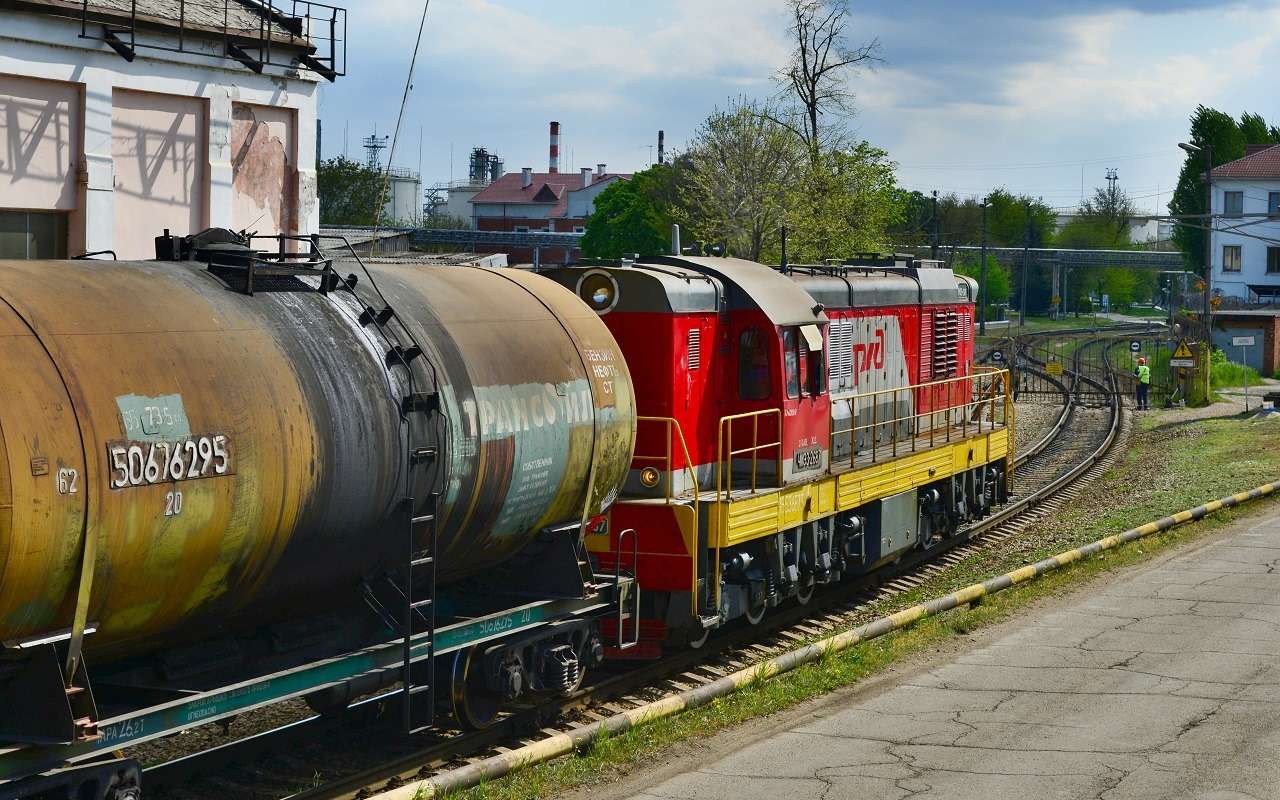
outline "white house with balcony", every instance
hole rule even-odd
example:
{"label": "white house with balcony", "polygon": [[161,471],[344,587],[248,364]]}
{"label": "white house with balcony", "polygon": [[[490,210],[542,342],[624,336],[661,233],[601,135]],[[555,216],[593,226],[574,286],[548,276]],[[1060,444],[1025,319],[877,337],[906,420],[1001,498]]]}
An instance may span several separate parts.
{"label": "white house with balcony", "polygon": [[0,258],[60,258],[107,250],[122,258],[154,258],[154,238],[166,229],[183,236],[210,227],[223,227],[268,235],[316,232],[319,221],[315,174],[317,87],[344,73],[345,10],[313,0],[200,0],[4,0],[0,2]]}
{"label": "white house with balcony", "polygon": [[1220,165],[1212,170],[1214,229],[1211,235],[1212,285],[1214,293],[1248,303],[1271,303],[1280,300],[1280,145],[1248,145],[1245,157]]}

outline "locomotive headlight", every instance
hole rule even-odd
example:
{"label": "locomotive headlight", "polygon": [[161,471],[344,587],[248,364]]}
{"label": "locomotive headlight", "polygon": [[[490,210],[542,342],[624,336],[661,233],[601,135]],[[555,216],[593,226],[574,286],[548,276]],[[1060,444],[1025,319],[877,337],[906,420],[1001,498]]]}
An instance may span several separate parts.
{"label": "locomotive headlight", "polygon": [[646,467],[641,471],[640,476],[641,483],[647,488],[653,488],[658,484],[660,477],[659,471],[653,467]]}
{"label": "locomotive headlight", "polygon": [[614,277],[604,270],[592,270],[584,274],[579,280],[577,286],[577,295],[599,314],[605,314],[612,310],[617,303],[618,295],[618,286]]}

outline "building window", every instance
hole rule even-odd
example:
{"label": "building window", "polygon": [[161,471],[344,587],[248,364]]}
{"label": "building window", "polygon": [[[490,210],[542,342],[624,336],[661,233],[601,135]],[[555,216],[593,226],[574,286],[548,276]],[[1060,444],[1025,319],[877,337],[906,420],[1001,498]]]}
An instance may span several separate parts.
{"label": "building window", "polygon": [[1238,217],[1243,215],[1243,191],[1226,191],[1224,194],[1224,215],[1231,217]]}
{"label": "building window", "polygon": [[585,234],[585,226],[573,226],[573,233],[578,234]]}
{"label": "building window", "polygon": [[62,259],[67,257],[67,215],[63,213],[0,210],[0,258],[11,259]]}
{"label": "building window", "polygon": [[519,233],[529,233],[530,228],[526,225],[518,225],[513,228],[514,232]]}
{"label": "building window", "polygon": [[1241,272],[1241,253],[1242,249],[1240,245],[1225,245],[1223,248],[1223,272]]}
{"label": "building window", "polygon": [[1268,192],[1268,214],[1272,217],[1280,217],[1280,191]]}
{"label": "building window", "polygon": [[1271,274],[1280,273],[1280,247],[1271,246],[1267,248],[1267,260],[1266,273]]}
{"label": "building window", "polygon": [[762,400],[768,398],[770,393],[769,356],[764,338],[759,328],[752,327],[741,332],[739,343],[739,397],[744,400]]}

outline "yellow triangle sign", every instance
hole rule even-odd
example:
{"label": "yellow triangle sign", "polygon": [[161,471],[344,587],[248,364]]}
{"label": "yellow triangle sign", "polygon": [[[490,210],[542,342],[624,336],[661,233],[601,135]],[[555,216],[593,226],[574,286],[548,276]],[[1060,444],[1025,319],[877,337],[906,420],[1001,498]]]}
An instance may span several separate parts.
{"label": "yellow triangle sign", "polygon": [[1179,342],[1172,358],[1185,359],[1194,358],[1193,353],[1184,340]]}

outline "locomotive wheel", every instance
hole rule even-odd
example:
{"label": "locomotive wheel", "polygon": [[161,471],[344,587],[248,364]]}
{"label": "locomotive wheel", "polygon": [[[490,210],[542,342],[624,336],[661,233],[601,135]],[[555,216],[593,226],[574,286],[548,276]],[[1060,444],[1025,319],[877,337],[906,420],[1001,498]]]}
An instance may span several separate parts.
{"label": "locomotive wheel", "polygon": [[812,600],[816,587],[816,582],[805,585],[798,586],[795,596],[798,604],[802,605],[806,605]]}
{"label": "locomotive wheel", "polygon": [[487,687],[482,668],[482,653],[477,646],[455,653],[450,664],[450,707],[454,718],[464,729],[481,730],[493,725],[502,706],[503,698]]}
{"label": "locomotive wheel", "polygon": [[760,624],[764,617],[767,609],[767,603],[762,603],[757,606],[750,608],[744,615],[746,620],[750,625],[755,626]]}

